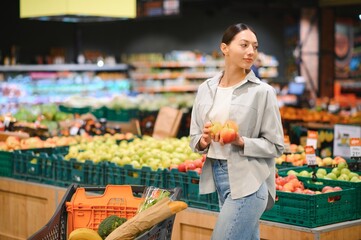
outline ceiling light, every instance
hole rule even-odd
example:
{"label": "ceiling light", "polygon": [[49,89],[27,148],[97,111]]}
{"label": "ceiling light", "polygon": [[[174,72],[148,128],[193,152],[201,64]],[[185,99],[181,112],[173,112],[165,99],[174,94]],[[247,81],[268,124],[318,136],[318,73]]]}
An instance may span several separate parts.
{"label": "ceiling light", "polygon": [[20,18],[47,21],[79,22],[88,22],[111,21],[133,18],[136,18],[136,0],[20,0]]}

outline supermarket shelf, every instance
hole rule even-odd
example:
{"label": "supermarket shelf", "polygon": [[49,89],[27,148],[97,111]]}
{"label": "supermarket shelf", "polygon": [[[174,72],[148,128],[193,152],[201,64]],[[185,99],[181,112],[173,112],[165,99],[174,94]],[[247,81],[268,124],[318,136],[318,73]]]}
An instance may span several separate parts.
{"label": "supermarket shelf", "polygon": [[136,67],[140,67],[165,68],[183,68],[202,67],[221,67],[225,66],[223,61],[208,61],[204,62],[194,61],[162,61],[158,62],[135,62],[131,64]]}
{"label": "supermarket shelf", "polygon": [[101,66],[101,67],[95,64],[53,64],[51,65],[18,65],[4,66],[0,66],[0,72],[24,72],[51,71],[49,72],[58,71],[127,71],[128,69],[128,65],[126,64],[107,65]]}
{"label": "supermarket shelf", "polygon": [[196,91],[198,88],[198,86],[193,86],[190,85],[186,86],[176,86],[158,87],[141,87],[135,88],[136,91],[141,92],[157,93],[166,92],[185,92]]}
{"label": "supermarket shelf", "polygon": [[172,79],[176,79],[182,77],[188,79],[206,79],[212,77],[218,73],[219,72],[215,72],[211,71],[213,72],[176,72],[168,73],[170,72],[160,73],[134,73],[132,74],[132,78],[136,80],[146,80],[150,79],[155,80]]}

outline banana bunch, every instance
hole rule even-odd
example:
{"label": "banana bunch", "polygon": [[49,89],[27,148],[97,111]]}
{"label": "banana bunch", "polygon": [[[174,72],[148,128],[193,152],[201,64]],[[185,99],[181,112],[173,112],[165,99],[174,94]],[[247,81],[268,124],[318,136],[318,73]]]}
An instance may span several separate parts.
{"label": "banana bunch", "polygon": [[85,228],[80,228],[73,230],[70,234],[68,240],[102,240],[102,239],[97,232],[91,229]]}

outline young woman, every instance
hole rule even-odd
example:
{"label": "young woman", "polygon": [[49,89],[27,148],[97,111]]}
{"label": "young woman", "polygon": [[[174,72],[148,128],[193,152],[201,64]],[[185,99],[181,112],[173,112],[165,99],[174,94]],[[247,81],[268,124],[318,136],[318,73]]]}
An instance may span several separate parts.
{"label": "young woman", "polygon": [[[250,69],[258,54],[258,43],[256,33],[247,25],[240,23],[228,27],[224,33],[220,47],[224,56],[225,64],[224,71],[200,84],[193,107],[190,131],[191,141],[190,145],[193,151],[208,154],[200,178],[200,194],[205,194],[217,191],[220,205],[220,212],[212,236],[212,240],[248,240],[259,239],[259,220],[263,212],[273,206],[275,197],[275,163],[274,158],[282,154],[284,146],[283,130],[275,90],[269,85],[259,80]],[[226,134],[215,131],[218,123],[224,124],[228,119],[236,123],[236,138],[230,142],[226,141]],[[229,127],[234,124],[225,124]]]}

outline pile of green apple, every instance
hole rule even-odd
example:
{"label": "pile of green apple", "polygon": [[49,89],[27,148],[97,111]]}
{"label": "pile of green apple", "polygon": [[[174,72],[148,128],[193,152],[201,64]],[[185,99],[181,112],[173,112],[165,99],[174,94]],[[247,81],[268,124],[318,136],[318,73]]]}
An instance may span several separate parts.
{"label": "pile of green apple", "polygon": [[141,138],[136,138],[132,141],[122,140],[118,145],[116,140],[112,138],[101,138],[91,141],[71,146],[68,153],[64,158],[65,160],[76,159],[81,162],[88,160],[98,163],[104,161],[113,162],[120,166],[131,164],[135,168],[149,167],[153,170],[169,168],[174,168],[182,163],[187,162],[185,163],[193,162],[198,159],[202,160],[202,154],[194,153],[189,146],[189,137],[176,138],[158,139],[148,136],[144,136]]}
{"label": "pile of green apple", "polygon": [[[346,162],[340,162],[337,167],[332,168],[332,170],[328,171],[324,168],[319,168],[316,170],[316,174],[317,178],[331,180],[337,180],[353,182],[361,182],[361,176],[357,173],[350,170]],[[286,175],[292,175],[304,177],[312,177],[313,172],[309,170],[303,170],[299,172],[297,172],[294,170],[289,170]]]}

